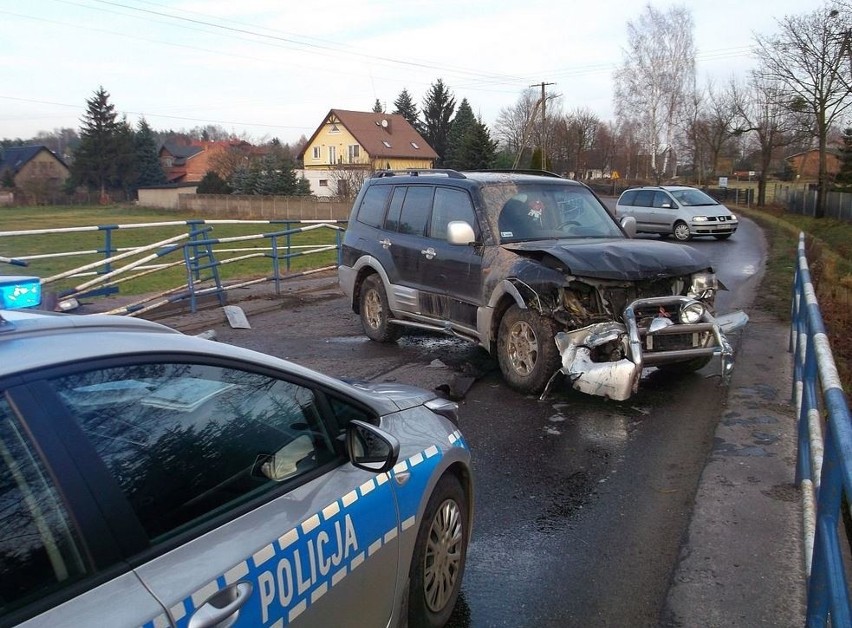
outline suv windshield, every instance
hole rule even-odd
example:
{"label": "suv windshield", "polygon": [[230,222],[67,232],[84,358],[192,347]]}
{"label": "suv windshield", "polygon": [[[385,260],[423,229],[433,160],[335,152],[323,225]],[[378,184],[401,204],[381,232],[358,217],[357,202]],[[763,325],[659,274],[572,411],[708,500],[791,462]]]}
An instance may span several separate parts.
{"label": "suv windshield", "polygon": [[602,238],[623,237],[622,233],[608,212],[589,190],[581,186],[551,185],[544,183],[532,183],[513,185],[487,186],[482,190],[489,216],[496,216],[501,243],[531,240],[574,238]]}
{"label": "suv windshield", "polygon": [[671,195],[684,206],[701,206],[716,205],[719,203],[714,199],[700,190],[692,189],[686,189],[682,190],[670,190]]}

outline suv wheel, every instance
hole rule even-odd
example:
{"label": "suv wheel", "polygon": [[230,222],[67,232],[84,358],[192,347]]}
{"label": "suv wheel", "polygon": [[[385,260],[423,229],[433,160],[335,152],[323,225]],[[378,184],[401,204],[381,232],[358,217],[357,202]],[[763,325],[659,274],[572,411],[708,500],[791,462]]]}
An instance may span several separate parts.
{"label": "suv wheel", "polygon": [[674,224],[673,230],[673,234],[676,240],[683,242],[688,241],[692,238],[690,232],[689,227],[685,222],[679,221]]}
{"label": "suv wheel", "polygon": [[361,287],[359,309],[362,326],[366,335],[371,339],[378,342],[392,342],[398,339],[402,333],[401,327],[390,323],[390,310],[386,293],[380,277],[373,273],[365,279]]}
{"label": "suv wheel", "polygon": [[555,335],[554,322],[530,309],[523,309],[513,304],[506,312],[500,323],[497,346],[497,357],[504,378],[510,386],[522,392],[539,394],[545,387],[550,378],[560,365],[560,356],[554,340]]}

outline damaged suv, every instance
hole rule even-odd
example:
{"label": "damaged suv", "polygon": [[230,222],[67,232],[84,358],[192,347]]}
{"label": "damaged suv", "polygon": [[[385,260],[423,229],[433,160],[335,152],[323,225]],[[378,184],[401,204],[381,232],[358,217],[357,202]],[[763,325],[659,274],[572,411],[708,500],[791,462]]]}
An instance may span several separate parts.
{"label": "damaged suv", "polygon": [[355,200],[342,247],[338,279],[368,337],[379,342],[394,342],[407,327],[435,330],[476,342],[496,357],[505,380],[518,391],[544,395],[560,373],[579,391],[618,400],[628,399],[637,389],[644,366],[694,372],[717,358],[722,376],[728,377],[733,366],[733,351],[725,335],[743,326],[748,319],[742,311],[716,318],[713,307],[716,291],[723,288],[705,257],[689,246],[635,238],[635,219],[628,217],[618,223],[586,185],[545,172],[424,170],[404,172],[380,171],[367,180]]}

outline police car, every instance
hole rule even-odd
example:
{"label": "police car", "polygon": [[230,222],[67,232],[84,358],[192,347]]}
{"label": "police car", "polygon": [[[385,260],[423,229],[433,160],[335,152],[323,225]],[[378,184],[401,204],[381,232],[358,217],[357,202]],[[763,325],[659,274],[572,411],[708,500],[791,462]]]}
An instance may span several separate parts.
{"label": "police car", "polygon": [[40,294],[38,279],[0,276],[0,625],[99,626],[440,626],[447,622],[459,594],[472,522],[473,488],[469,450],[457,423],[457,405],[419,388],[384,383],[346,383],[270,356],[181,333],[153,322],[124,317],[68,315],[33,310]]}

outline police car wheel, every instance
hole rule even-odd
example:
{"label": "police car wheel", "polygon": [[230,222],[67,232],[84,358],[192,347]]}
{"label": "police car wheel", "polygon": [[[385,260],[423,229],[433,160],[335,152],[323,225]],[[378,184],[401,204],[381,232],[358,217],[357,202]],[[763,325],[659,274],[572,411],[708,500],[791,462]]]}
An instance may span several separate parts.
{"label": "police car wheel", "polygon": [[365,279],[361,287],[359,309],[362,326],[366,335],[371,339],[378,342],[392,342],[398,340],[402,333],[402,328],[389,322],[390,316],[390,309],[386,293],[380,277],[373,273]]}
{"label": "police car wheel", "polygon": [[459,481],[454,475],[446,474],[438,481],[426,507],[418,532],[410,571],[408,599],[408,628],[437,628],[445,625],[449,619],[457,601],[465,565],[468,530],[466,497]]}

